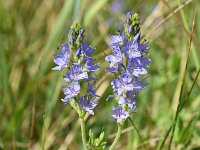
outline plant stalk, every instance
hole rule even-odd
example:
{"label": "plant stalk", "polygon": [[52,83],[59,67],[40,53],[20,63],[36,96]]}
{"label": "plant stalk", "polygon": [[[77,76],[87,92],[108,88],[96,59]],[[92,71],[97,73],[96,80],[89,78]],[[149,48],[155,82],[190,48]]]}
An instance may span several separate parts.
{"label": "plant stalk", "polygon": [[110,150],[114,150],[114,149],[118,142],[122,132],[123,126],[123,122],[122,124],[118,124],[118,129],[117,134],[110,148],[108,149]]}
{"label": "plant stalk", "polygon": [[81,124],[81,125],[82,139],[84,150],[87,150],[86,143],[87,145],[86,136],[85,127],[85,123],[84,118],[80,118]]}

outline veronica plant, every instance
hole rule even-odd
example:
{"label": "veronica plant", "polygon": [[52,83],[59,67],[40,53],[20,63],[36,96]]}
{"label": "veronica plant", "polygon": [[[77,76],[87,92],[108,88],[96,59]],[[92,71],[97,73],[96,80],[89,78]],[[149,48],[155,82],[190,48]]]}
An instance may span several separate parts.
{"label": "veronica plant", "polygon": [[149,47],[144,43],[143,43],[141,39],[140,26],[140,20],[138,14],[134,14],[128,13],[126,22],[123,29],[122,33],[118,32],[118,34],[111,36],[111,41],[109,44],[112,49],[112,55],[105,56],[105,60],[110,62],[110,66],[106,70],[114,74],[115,78],[111,83],[113,91],[113,95],[108,96],[108,99],[112,98],[117,101],[117,106],[113,107],[112,111],[111,118],[115,119],[118,125],[118,131],[116,136],[109,150],[113,150],[120,138],[122,131],[124,123],[130,115],[130,113],[136,110],[136,102],[135,98],[142,89],[148,85],[144,81],[147,76],[147,71],[146,69],[151,60],[148,58],[148,51]]}
{"label": "veronica plant", "polygon": [[[100,97],[96,93],[95,88],[96,76],[95,72],[100,66],[94,63],[95,59],[91,56],[95,50],[93,48],[83,41],[84,35],[84,30],[78,23],[74,23],[71,27],[68,37],[68,42],[64,43],[59,48],[61,53],[57,54],[54,54],[54,61],[57,66],[51,70],[59,70],[66,69],[66,73],[63,78],[65,82],[66,86],[63,90],[65,96],[62,100],[65,104],[69,104],[71,107],[75,109],[79,116],[81,124],[82,135],[82,139],[83,145],[85,150],[87,149],[87,143],[85,129],[85,123],[84,119],[87,112],[88,114],[95,115],[93,110],[99,103],[93,99]],[[88,87],[86,93],[83,88],[81,88],[85,83]],[[102,140],[102,134],[101,137]],[[91,133],[92,136],[92,132]]]}

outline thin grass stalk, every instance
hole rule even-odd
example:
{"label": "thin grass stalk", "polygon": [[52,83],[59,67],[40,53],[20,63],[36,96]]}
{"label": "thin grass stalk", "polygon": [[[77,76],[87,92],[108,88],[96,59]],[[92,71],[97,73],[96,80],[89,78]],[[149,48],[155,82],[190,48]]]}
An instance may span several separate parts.
{"label": "thin grass stalk", "polygon": [[[197,70],[198,70],[198,69],[200,65],[197,52],[195,48],[193,42],[191,46],[191,48],[194,50],[191,51],[192,53],[193,60]],[[186,29],[189,30],[189,24],[188,24],[184,10],[181,10],[180,12],[182,20],[183,20],[183,23]],[[180,6],[181,5],[181,1],[179,0],[177,0],[177,2]],[[189,33],[188,35],[190,36]]]}
{"label": "thin grass stalk", "polygon": [[[183,104],[181,107],[181,100],[180,102],[181,97],[179,98],[179,102],[176,113],[175,118],[172,124],[168,130],[159,148],[159,150],[161,150],[163,147],[167,138],[173,128],[172,134],[170,140],[170,142],[168,148],[169,149],[171,148],[171,144],[172,142],[175,129],[176,124],[178,117],[178,116],[180,112],[183,107]],[[196,19],[196,10],[195,12],[194,18],[193,20],[192,31],[190,37],[189,46],[188,53],[187,57],[185,70],[184,74],[184,78],[183,79],[185,78],[186,70],[188,65],[189,55],[191,48],[192,38],[193,40],[194,27]],[[181,90],[180,95],[182,95],[183,88],[184,84],[184,80],[181,86]],[[193,85],[190,91],[191,94],[191,91],[193,87]],[[188,100],[188,97],[187,98]]]}
{"label": "thin grass stalk", "polygon": [[169,20],[173,15],[181,10],[186,6],[194,0],[189,0],[179,6],[175,9],[174,9],[173,13],[171,13],[164,18],[161,22],[148,32],[144,38],[144,39],[148,39],[149,36],[163,24]]}
{"label": "thin grass stalk", "polygon": [[177,121],[179,113],[179,109],[181,104],[181,99],[184,85],[185,81],[186,72],[188,64],[189,56],[191,49],[192,39],[193,41],[194,28],[196,20],[196,15],[197,11],[195,10],[193,21],[192,25],[192,29],[190,37],[189,46],[188,52],[187,55],[185,70],[183,80],[181,87],[180,97],[179,100],[179,104],[177,108],[176,113],[175,124],[174,124],[170,140],[168,148],[170,150],[171,148],[172,141],[173,139],[174,133],[176,126]]}
{"label": "thin grass stalk", "polygon": [[179,113],[180,112],[188,100],[194,86],[200,73],[200,67],[199,69],[193,83],[188,93],[187,97],[183,102],[179,109]]}
{"label": "thin grass stalk", "polygon": [[44,134],[43,132],[42,146],[42,150],[45,150],[46,136],[46,117],[47,116],[43,115],[43,130]]}
{"label": "thin grass stalk", "polygon": [[[138,135],[142,142],[143,144],[144,142],[144,140],[138,129],[135,125],[132,119],[130,117],[128,118],[132,125],[136,131]],[[147,148],[145,144],[143,146],[145,150],[147,150]]]}
{"label": "thin grass stalk", "polygon": [[[179,114],[188,100],[191,93],[195,84],[200,73],[200,69],[199,69],[194,81],[188,93],[187,97],[179,107]],[[162,149],[169,134],[175,124],[175,119],[172,124],[168,130],[159,148],[159,150],[161,150]]]}

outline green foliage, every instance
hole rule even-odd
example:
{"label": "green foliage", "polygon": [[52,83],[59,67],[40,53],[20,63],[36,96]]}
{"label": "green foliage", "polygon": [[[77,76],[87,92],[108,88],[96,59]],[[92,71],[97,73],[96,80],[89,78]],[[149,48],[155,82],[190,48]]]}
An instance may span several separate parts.
{"label": "green foliage", "polygon": [[105,150],[106,141],[105,143],[104,141],[104,131],[101,132],[98,138],[95,138],[95,136],[92,130],[90,128],[89,133],[89,140],[87,144],[87,146],[88,150]]}
{"label": "green foliage", "polygon": [[[190,95],[180,113],[172,142],[171,149],[199,149],[200,129],[199,125],[200,87],[200,78],[195,79],[199,69],[200,55],[199,51],[200,31],[200,0],[195,0],[159,1],[155,0],[147,1],[120,0],[63,0],[59,1],[51,0],[29,0],[27,1],[8,0],[4,1],[0,1],[0,119],[0,149],[17,149],[15,150],[27,149],[47,149],[53,150],[62,149],[80,149],[81,138],[80,126],[77,113],[68,105],[63,104],[60,100],[64,96],[60,90],[64,85],[62,78],[65,72],[55,72],[50,69],[54,67],[52,54],[57,53],[56,48],[62,43],[68,40],[68,32],[71,26],[74,21],[79,22],[85,30],[85,41],[89,41],[96,50],[94,55],[96,63],[100,63],[103,68],[99,69],[97,73],[97,92],[101,97],[99,106],[95,110],[95,116],[88,117],[85,115],[87,124],[86,131],[92,128],[95,133],[100,133],[103,126],[104,128],[108,147],[113,140],[113,135],[117,130],[117,125],[109,116],[113,104],[112,100],[106,101],[107,96],[111,94],[110,82],[114,79],[112,75],[103,70],[109,65],[105,60],[105,53],[109,54],[111,51],[107,44],[110,40],[110,35],[115,34],[116,30],[124,28],[120,23],[125,22],[126,13],[131,10],[133,14],[138,13],[141,19],[140,22],[141,37],[146,39],[150,47],[150,57],[152,61],[149,68],[148,87],[143,91],[139,95],[136,99],[139,105],[136,113],[133,113],[131,117],[144,139],[144,144],[129,123],[125,124],[125,129],[116,150],[139,149],[145,144],[148,149],[156,149],[175,119],[176,109],[180,98],[182,102]],[[190,54],[187,69],[184,71],[192,23],[195,9],[197,10],[197,14]],[[182,75],[185,72],[184,84],[181,96],[179,98],[180,92],[180,85],[183,80]],[[170,133],[163,148],[167,148],[171,134]],[[122,4],[112,7],[117,1]],[[189,93],[194,81],[195,83],[190,94]],[[42,118],[45,113],[45,122]]]}

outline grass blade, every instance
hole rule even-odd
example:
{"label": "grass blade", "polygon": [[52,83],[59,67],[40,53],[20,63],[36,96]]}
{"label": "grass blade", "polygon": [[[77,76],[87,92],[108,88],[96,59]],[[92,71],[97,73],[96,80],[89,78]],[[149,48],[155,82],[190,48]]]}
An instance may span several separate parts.
{"label": "grass blade", "polygon": [[[138,129],[135,125],[131,118],[129,116],[128,118],[129,120],[136,131],[142,142],[143,144],[144,142],[144,140]],[[145,150],[147,150],[148,149],[145,144],[143,146]]]}
{"label": "grass blade", "polygon": [[[60,36],[63,31],[63,28],[66,23],[67,18],[69,17],[72,12],[73,6],[73,0],[67,0],[69,1],[65,1],[64,5],[59,15],[55,25],[54,30],[49,37],[49,38],[40,55],[38,58],[35,66],[36,66],[35,72],[33,73],[37,73],[37,72],[39,68],[40,63],[43,58],[46,57],[48,52],[51,47],[57,43]],[[42,75],[45,71],[45,68],[47,68],[46,65],[47,67],[47,62],[43,62],[45,63],[41,63],[41,67],[40,72]]]}
{"label": "grass blade", "polygon": [[[9,101],[13,101],[13,95],[9,80],[9,73],[8,66],[5,53],[5,49],[1,49],[0,51],[0,66],[1,70],[2,82],[1,84],[3,84],[3,88],[4,90],[2,91],[3,95],[9,99]],[[1,45],[0,47],[1,48]]]}
{"label": "grass blade", "polygon": [[175,123],[173,127],[172,134],[170,140],[170,142],[168,148],[170,150],[171,148],[172,141],[173,139],[174,133],[176,126],[178,116],[180,111],[179,112],[181,102],[181,98],[182,94],[185,81],[184,79],[185,79],[186,72],[188,64],[189,56],[191,50],[191,46],[193,38],[195,24],[196,22],[196,18],[197,12],[195,9],[194,17],[192,25],[192,29],[190,37],[189,46],[188,52],[187,55],[186,64],[184,74],[183,82],[182,82],[180,95],[179,104],[176,111]]}
{"label": "grass blade", "polygon": [[[166,135],[163,140],[160,147],[158,148],[161,149],[162,149],[166,140],[168,136],[172,129],[172,132],[169,145],[168,148],[169,149],[171,149],[171,146],[173,138],[176,125],[179,113],[180,113],[180,111],[183,107],[183,105],[181,105],[181,96],[183,91],[184,83],[184,82],[186,71],[188,64],[189,56],[191,48],[192,38],[193,40],[194,27],[196,20],[196,10],[195,12],[193,22],[191,35],[190,36],[189,47],[187,55],[185,70],[184,72],[183,79],[181,86],[181,89],[179,99],[179,103],[177,107],[175,118],[175,119],[172,125],[170,126],[169,130],[168,130]],[[191,92],[191,90],[192,90],[194,85],[193,85],[192,86],[192,87],[188,95],[187,98],[187,100],[189,96]],[[194,82],[193,84],[195,83],[196,82],[196,78]],[[196,77],[197,78],[199,73],[198,73]]]}
{"label": "grass blade", "polygon": [[95,2],[90,8],[85,15],[84,20],[83,22],[84,26],[88,26],[89,24],[92,20],[92,19],[95,15],[105,4],[108,0],[99,0],[97,1],[93,1]]}

